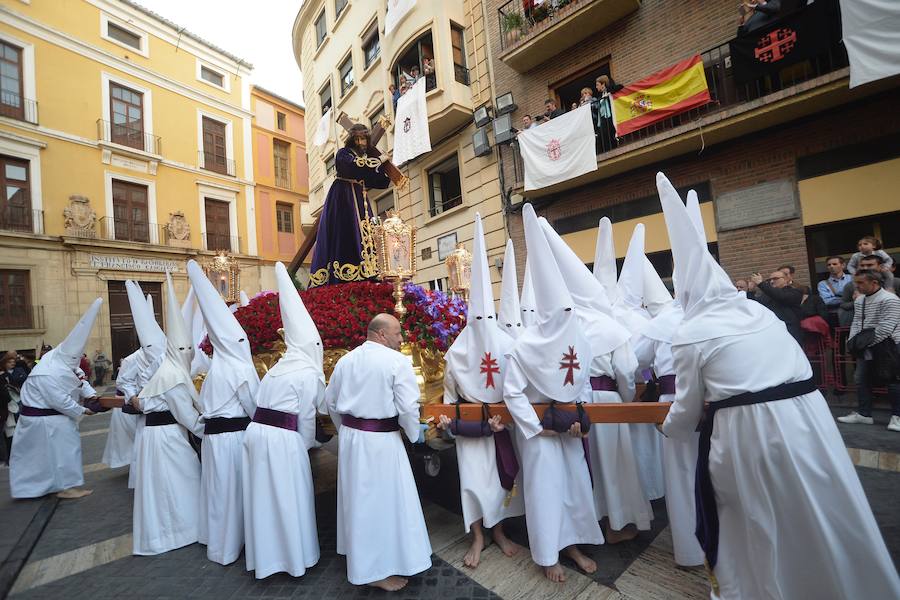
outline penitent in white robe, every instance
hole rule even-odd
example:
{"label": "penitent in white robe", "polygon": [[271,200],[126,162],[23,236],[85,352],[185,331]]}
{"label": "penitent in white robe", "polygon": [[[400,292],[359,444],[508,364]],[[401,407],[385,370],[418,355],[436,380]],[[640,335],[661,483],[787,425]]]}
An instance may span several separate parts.
{"label": "penitent in white robe", "polygon": [[[858,478],[826,402],[819,391],[791,399],[724,409],[716,413],[709,459],[709,469],[717,503],[720,526],[718,560],[715,570],[722,600],[753,599],[792,600],[799,598],[835,600],[900,598],[900,582]],[[690,439],[702,415],[704,401],[712,403],[749,391],[758,391],[788,382],[804,381],[813,375],[808,361],[781,321],[759,331],[673,346],[677,396],[663,427],[667,436]]]}
{"label": "penitent in white robe", "polygon": [[[547,402],[528,381],[525,374],[514,360],[508,360],[504,383],[504,400],[514,420],[518,448],[520,453],[529,544],[534,563],[543,566],[552,566],[558,562],[560,550],[575,544],[602,544],[604,540],[595,511],[589,468],[585,459],[582,440],[566,434],[551,436],[541,436],[542,427],[531,404]],[[580,400],[587,400],[590,388],[586,386]]]}
{"label": "penitent in white robe", "polygon": [[327,388],[325,399],[327,409],[339,430],[337,509],[337,552],[347,557],[348,580],[355,585],[367,584],[394,575],[409,576],[431,568],[431,547],[415,482],[400,432],[369,432],[341,426],[341,415],[349,414],[359,418],[383,419],[398,416],[401,429],[410,441],[418,440],[420,430],[418,400],[420,393],[409,358],[373,341],[367,341],[339,360]]}
{"label": "penitent in white robe", "polygon": [[[459,436],[455,438],[460,485],[460,489],[465,531],[469,531],[472,524],[481,519],[484,526],[490,528],[507,518],[524,515],[525,509],[522,491],[521,470],[515,484],[515,495],[510,497],[508,492],[500,484],[496,459],[496,451],[493,437],[472,438]],[[451,363],[447,363],[444,376],[444,404],[454,404],[462,394],[454,380]],[[511,432],[514,448],[515,444],[514,432]],[[468,403],[474,400],[463,397]]]}
{"label": "penitent in white robe", "polygon": [[[696,523],[696,508],[694,488],[698,449],[699,433],[689,433],[684,440],[663,436],[662,443],[663,452],[662,457],[665,480],[666,506],[673,543],[675,563],[686,567],[702,565],[704,561],[704,553],[695,535]],[[657,377],[675,374],[671,344],[641,336],[635,346],[635,351],[641,369],[652,368]],[[663,402],[674,402],[674,394],[660,395],[659,400]]]}
{"label": "penitent in white robe", "polygon": [[[110,425],[102,457],[102,462],[111,468],[117,468],[128,466],[133,462],[136,450],[135,441],[136,429],[140,416],[126,413],[120,408],[113,408],[110,412]],[[140,390],[136,386],[138,371],[139,353],[144,351],[140,349],[124,358],[120,366],[116,384],[117,391],[121,391],[127,400],[138,394]]]}
{"label": "penitent in white robe", "polygon": [[196,454],[188,441],[187,430],[202,437],[203,429],[199,414],[194,407],[191,393],[180,384],[161,395],[140,399],[144,414],[170,410],[178,423],[159,426],[145,426],[137,450],[139,457],[136,468],[133,519],[133,554],[138,555],[154,555],[198,542],[201,466]]}
{"label": "penitent in white robe", "polygon": [[56,410],[63,414],[48,416],[20,416],[13,441],[10,459],[10,485],[12,498],[36,498],[83,484],[82,450],[78,424],[85,410],[78,402],[81,395],[81,382],[72,374],[71,383],[51,375],[30,376],[23,385],[19,399],[23,406]]}
{"label": "penitent in white robe", "polygon": [[298,432],[254,422],[245,431],[242,469],[244,508],[246,569],[255,571],[256,578],[261,579],[278,572],[285,572],[295,577],[301,576],[319,560],[320,554],[316,522],[314,489],[308,451],[315,441],[316,408],[324,399],[324,386],[320,380],[321,373],[309,368],[276,376],[266,376],[261,382],[256,396],[257,406],[298,415]]}
{"label": "penitent in white robe", "polygon": [[[610,423],[606,424],[592,424],[589,437],[593,477],[593,495],[597,518],[608,517],[610,528],[618,531],[633,522],[639,530],[649,530],[653,515],[652,508],[646,496],[640,480],[631,437],[632,430],[627,423]],[[595,377],[605,375],[616,380],[619,391],[591,391],[590,398],[591,403],[619,403],[632,400],[635,392],[634,373],[637,363],[628,343],[611,352],[592,358],[590,376]]]}
{"label": "penitent in white robe", "polygon": [[[224,565],[232,563],[239,557],[244,541],[243,501],[241,468],[243,459],[243,442],[246,431],[237,431],[206,435],[201,446],[201,458],[202,464],[199,541],[207,547],[208,560]],[[238,418],[255,413],[255,403],[246,383],[241,385],[233,396],[224,402],[218,402],[213,398],[210,406],[205,405],[209,400],[201,393],[200,397],[205,419],[217,417]]]}

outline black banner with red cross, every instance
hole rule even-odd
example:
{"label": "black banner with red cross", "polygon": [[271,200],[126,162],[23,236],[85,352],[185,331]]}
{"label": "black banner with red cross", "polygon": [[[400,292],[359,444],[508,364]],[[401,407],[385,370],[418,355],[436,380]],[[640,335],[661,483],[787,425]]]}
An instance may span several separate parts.
{"label": "black banner with red cross", "polygon": [[777,74],[781,69],[825,54],[841,40],[841,33],[838,0],[817,0],[812,4],[784,16],[766,26],[739,36],[729,44],[735,82],[742,84],[770,75]]}

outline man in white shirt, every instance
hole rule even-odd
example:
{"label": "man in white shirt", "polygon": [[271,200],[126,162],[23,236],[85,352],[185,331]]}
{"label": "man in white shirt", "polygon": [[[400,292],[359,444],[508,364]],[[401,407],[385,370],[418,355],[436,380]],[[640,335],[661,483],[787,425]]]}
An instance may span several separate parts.
{"label": "man in white shirt", "polygon": [[336,365],[325,394],[326,407],[339,433],[337,508],[337,553],[346,556],[348,579],[353,585],[368,585],[389,591],[401,590],[408,582],[406,577],[430,569],[432,552],[415,482],[400,433],[401,429],[410,441],[417,441],[420,430],[418,401],[420,393],[410,360],[398,351],[402,342],[400,322],[392,315],[378,314],[369,323],[367,341],[340,359]]}

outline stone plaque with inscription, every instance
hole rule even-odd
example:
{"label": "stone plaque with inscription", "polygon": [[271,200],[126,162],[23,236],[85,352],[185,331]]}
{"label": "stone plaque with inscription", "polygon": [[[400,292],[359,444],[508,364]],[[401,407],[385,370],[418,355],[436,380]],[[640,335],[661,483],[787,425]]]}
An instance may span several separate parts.
{"label": "stone plaque with inscription", "polygon": [[716,222],[718,231],[726,231],[795,218],[800,215],[794,182],[786,179],[758,184],[716,196]]}
{"label": "stone plaque with inscription", "polygon": [[179,266],[178,262],[174,260],[146,258],[127,256],[97,255],[90,255],[90,264],[91,268],[110,270],[141,271],[148,272],[164,272],[167,270],[174,273],[182,270]]}

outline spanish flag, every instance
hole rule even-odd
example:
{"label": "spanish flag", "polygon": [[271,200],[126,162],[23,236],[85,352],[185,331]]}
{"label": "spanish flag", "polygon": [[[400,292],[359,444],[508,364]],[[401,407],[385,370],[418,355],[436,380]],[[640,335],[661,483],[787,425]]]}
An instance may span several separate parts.
{"label": "spanish flag", "polygon": [[624,87],[613,95],[612,110],[617,136],[622,136],[675,115],[709,103],[711,99],[701,57],[696,55],[639,81]]}

